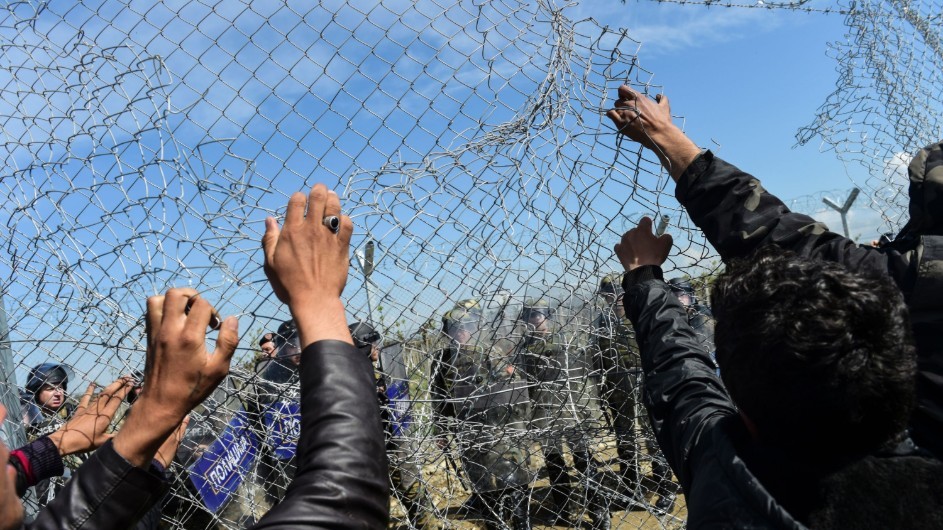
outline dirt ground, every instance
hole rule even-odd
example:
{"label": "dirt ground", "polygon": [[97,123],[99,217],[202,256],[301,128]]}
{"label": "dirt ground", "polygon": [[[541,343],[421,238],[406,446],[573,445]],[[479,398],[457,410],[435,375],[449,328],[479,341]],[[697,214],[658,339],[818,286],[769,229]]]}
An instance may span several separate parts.
{"label": "dirt ground", "polygon": [[[427,490],[432,498],[436,513],[431,526],[444,529],[486,530],[482,522],[464,515],[460,508],[468,497],[468,492],[443,457],[422,469]],[[686,516],[686,507],[683,495],[679,494],[671,514],[659,516],[650,512],[650,506],[636,508],[630,511],[611,511],[613,529],[673,529],[683,527]],[[550,525],[553,515],[548,508],[549,482],[545,476],[535,481],[531,487],[530,513],[534,529],[560,529],[568,527]],[[602,464],[601,469],[613,469],[618,466],[615,460],[615,452],[611,445],[600,444],[596,457]],[[391,528],[402,530],[408,529],[400,504],[394,501],[391,512],[392,520]],[[538,449],[532,456],[530,468],[536,477],[544,464]],[[646,497],[650,505],[658,499],[649,493]],[[589,528],[589,518],[585,515],[582,527]],[[643,463],[642,473],[649,473],[650,469]],[[459,459],[454,457],[454,462],[460,467]]]}

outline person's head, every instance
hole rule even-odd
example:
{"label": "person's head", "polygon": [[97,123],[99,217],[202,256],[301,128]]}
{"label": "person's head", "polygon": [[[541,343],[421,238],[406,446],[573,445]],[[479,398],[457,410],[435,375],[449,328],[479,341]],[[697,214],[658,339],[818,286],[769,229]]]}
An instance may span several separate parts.
{"label": "person's head", "polygon": [[444,314],[442,319],[443,325],[443,332],[449,336],[453,341],[461,344],[465,344],[469,342],[473,334],[477,331],[481,317],[481,312],[476,301],[471,300],[461,302],[455,307]]}
{"label": "person's head", "polygon": [[624,296],[624,291],[622,285],[623,274],[613,273],[604,277],[601,281],[598,294],[603,297],[609,307],[611,307],[617,318],[621,319],[625,319]]}
{"label": "person's head", "polygon": [[53,413],[59,410],[66,402],[68,383],[72,373],[72,368],[64,364],[47,362],[36,366],[30,371],[27,381],[26,390],[31,393],[36,404],[46,413]]}
{"label": "person's head", "polygon": [[679,300],[685,308],[690,308],[698,302],[694,288],[688,280],[681,278],[674,278],[667,281],[668,284],[672,292]]}
{"label": "person's head", "polygon": [[908,312],[900,292],[885,276],[865,277],[834,263],[813,260],[771,248],[763,248],[750,258],[731,262],[715,282],[710,296],[716,322],[715,332],[716,358],[725,384],[731,396],[761,441],[825,459],[835,459],[872,452],[892,439],[906,427],[914,399],[915,357]]}
{"label": "person's head", "polygon": [[603,298],[607,305],[613,305],[622,289],[621,283],[623,275],[619,273],[609,273],[601,279],[599,288],[597,294]]}
{"label": "person's head", "polygon": [[300,365],[301,349],[300,340],[294,320],[287,320],[280,325],[275,336],[275,351],[274,358],[281,360],[286,361],[296,366]]}
{"label": "person's head", "polygon": [[276,349],[275,340],[275,334],[270,332],[263,334],[259,341],[259,348],[263,355],[267,358],[274,358]]}
{"label": "person's head", "polygon": [[529,332],[536,334],[546,334],[551,332],[550,323],[553,312],[548,303],[545,299],[529,299],[525,301],[519,318],[525,323]]}
{"label": "person's head", "polygon": [[895,239],[895,241],[907,241],[923,235],[943,235],[943,141],[930,145],[919,151],[914,157],[908,167],[909,189],[909,210],[910,218]]}
{"label": "person's head", "polygon": [[349,330],[355,346],[366,356],[368,356],[373,363],[379,360],[381,336],[369,323],[357,321],[349,325]]}

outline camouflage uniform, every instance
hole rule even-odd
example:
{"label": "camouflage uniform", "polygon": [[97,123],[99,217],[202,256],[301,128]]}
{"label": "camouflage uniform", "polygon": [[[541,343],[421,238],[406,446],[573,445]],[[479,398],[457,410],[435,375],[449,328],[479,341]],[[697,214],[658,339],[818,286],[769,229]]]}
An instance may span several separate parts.
{"label": "camouflage uniform", "polygon": [[[595,329],[598,347],[594,361],[595,366],[602,374],[602,397],[610,411],[612,427],[615,433],[620,469],[621,484],[629,502],[641,502],[643,493],[638,486],[644,485],[646,489],[659,495],[658,508],[669,512],[674,499],[676,488],[671,480],[672,472],[652,437],[648,417],[641,408],[641,359],[632,324],[626,317],[620,318],[610,306],[604,310],[596,320]],[[645,447],[651,459],[652,477],[643,485],[640,481],[640,445],[636,430],[640,426],[646,433],[643,437]],[[600,288],[600,294],[611,294],[612,303],[621,303],[618,298],[622,294],[621,275],[614,277],[610,275],[603,279]]]}
{"label": "camouflage uniform", "polygon": [[[526,407],[528,402],[526,386],[517,370],[508,371],[508,363],[491,358],[491,351],[477,345],[461,344],[453,339],[449,345],[432,353],[431,385],[430,389],[434,418],[441,430],[452,430],[460,452],[463,467],[472,485],[473,495],[479,495],[490,509],[486,517],[490,526],[504,527],[504,521],[510,518],[514,529],[530,528],[525,491],[531,479],[527,469],[526,446]],[[443,320],[446,333],[455,326],[477,322],[478,317],[461,306],[446,314]],[[453,429],[447,427],[447,418],[454,418]]]}
{"label": "camouflage uniform", "polygon": [[530,427],[540,442],[551,483],[551,494],[563,519],[570,519],[570,503],[574,493],[571,476],[564,459],[564,441],[569,446],[575,467],[585,481],[585,493],[590,515],[595,528],[609,528],[608,504],[602,500],[598,490],[599,478],[598,465],[590,450],[591,436],[583,422],[591,418],[591,403],[586,383],[589,373],[584,351],[573,349],[560,333],[549,330],[551,311],[544,300],[526,302],[521,315],[522,320],[527,321],[531,314],[542,313],[547,321],[547,333],[529,332],[516,351],[515,362],[523,371],[529,385],[532,408]]}

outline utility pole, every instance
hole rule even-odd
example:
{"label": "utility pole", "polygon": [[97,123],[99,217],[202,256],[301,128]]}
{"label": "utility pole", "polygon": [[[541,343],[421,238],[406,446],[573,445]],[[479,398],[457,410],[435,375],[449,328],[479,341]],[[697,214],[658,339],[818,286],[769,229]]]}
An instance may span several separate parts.
{"label": "utility pole", "polygon": [[847,222],[847,214],[860,192],[859,188],[855,187],[851,191],[848,197],[842,206],[840,206],[829,198],[823,198],[824,203],[831,208],[839,212],[841,219],[845,237],[850,239],[849,229]]}
{"label": "utility pole", "polygon": [[373,284],[371,277],[375,267],[374,259],[375,249],[375,244],[373,240],[368,240],[365,245],[364,252],[357,250],[355,254],[358,263],[364,276],[364,284],[367,296],[368,314],[368,322],[374,324],[373,313],[374,304],[373,295]]}

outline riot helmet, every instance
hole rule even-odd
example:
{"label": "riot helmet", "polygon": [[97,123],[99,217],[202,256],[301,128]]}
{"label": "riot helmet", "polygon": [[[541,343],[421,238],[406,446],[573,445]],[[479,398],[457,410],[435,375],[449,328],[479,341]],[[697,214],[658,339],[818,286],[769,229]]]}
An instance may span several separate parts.
{"label": "riot helmet", "polygon": [[674,278],[667,281],[667,283],[675,296],[679,298],[685,307],[696,305],[698,302],[695,291],[690,281],[682,278]]}
{"label": "riot helmet", "polygon": [[[72,369],[68,365],[48,362],[35,366],[30,372],[27,380],[26,389],[33,397],[35,403],[48,412],[54,411],[65,405],[68,380],[74,376]],[[44,391],[49,392],[51,388],[51,392],[44,395]]]}
{"label": "riot helmet", "polygon": [[542,299],[527,299],[522,308],[520,319],[527,320],[536,315],[542,315],[543,317],[548,319],[552,317],[553,311],[546,300],[541,298]]}
{"label": "riot helmet", "polygon": [[475,301],[464,301],[444,314],[442,318],[443,326],[443,332],[447,334],[454,339],[457,338],[457,333],[465,331],[469,336],[476,331],[477,331],[481,317],[481,312]]}
{"label": "riot helmet", "polygon": [[615,296],[622,292],[622,284],[623,274],[619,273],[611,273],[606,275],[601,279],[599,288],[597,292],[598,294],[603,295],[611,294]]}
{"label": "riot helmet", "polygon": [[619,273],[609,273],[601,279],[599,288],[597,292],[600,296],[604,297],[609,304],[614,303],[624,292],[622,285],[623,274]]}
{"label": "riot helmet", "polygon": [[349,330],[355,346],[366,356],[371,356],[374,346],[380,342],[382,337],[379,332],[374,329],[369,323],[357,321],[349,325]]}
{"label": "riot helmet", "polygon": [[70,366],[65,364],[47,362],[36,366],[30,370],[26,386],[26,390],[35,396],[44,385],[57,386],[67,390],[68,380],[75,375]]}
{"label": "riot helmet", "polygon": [[301,351],[300,338],[297,331],[297,327],[294,320],[287,320],[280,325],[275,336],[275,358],[280,359],[289,359],[296,356],[300,356]]}
{"label": "riot helmet", "polygon": [[273,357],[275,354],[275,334],[271,332],[268,332],[263,334],[258,343],[260,350],[265,357]]}
{"label": "riot helmet", "polygon": [[451,330],[459,326],[470,331],[476,330],[481,318],[482,314],[480,305],[476,299],[467,299],[459,302],[450,310],[443,315],[443,331],[447,333]]}

